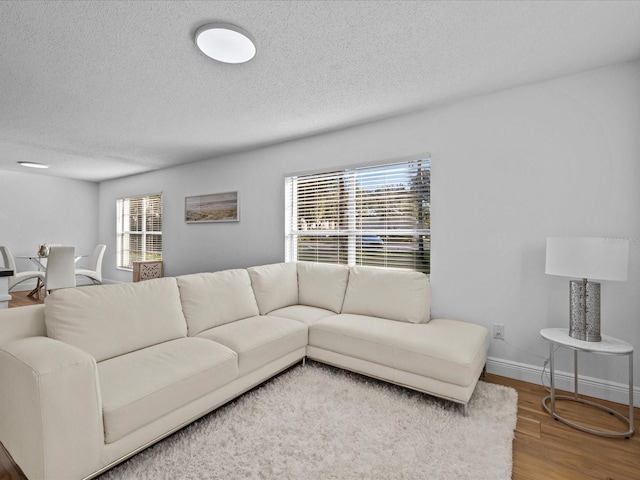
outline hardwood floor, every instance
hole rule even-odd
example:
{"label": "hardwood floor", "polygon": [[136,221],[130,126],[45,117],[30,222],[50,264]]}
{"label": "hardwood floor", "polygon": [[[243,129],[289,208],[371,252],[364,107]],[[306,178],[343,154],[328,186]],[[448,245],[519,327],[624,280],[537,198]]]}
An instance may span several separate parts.
{"label": "hardwood floor", "polygon": [[[551,418],[541,407],[541,399],[548,394],[544,387],[487,373],[485,381],[515,388],[518,393],[518,419],[513,446],[513,480],[640,480],[640,432],[628,439],[605,438],[578,431]],[[589,424],[593,427],[615,431],[624,431],[624,425],[614,416],[574,402],[558,402],[558,412],[567,418]],[[0,480],[21,480],[25,478],[0,444]],[[26,297],[26,292],[12,293],[11,307],[30,305],[43,302]],[[595,400],[628,416],[628,406]],[[634,410],[636,432],[640,421],[640,408]],[[491,437],[491,432],[487,432],[487,442]]]}
{"label": "hardwood floor", "polygon": [[12,298],[9,302],[9,308],[19,307],[38,304],[43,302],[43,293],[40,294],[39,298],[33,297],[28,297],[28,291],[12,291],[10,294]]}
{"label": "hardwood floor", "polygon": [[26,478],[23,473],[20,469],[15,463],[10,456],[2,444],[0,442],[0,480],[21,480]]}
{"label": "hardwood floor", "polygon": [[[541,407],[541,399],[549,394],[542,386],[489,374],[485,381],[513,387],[518,391],[518,419],[513,447],[513,480],[535,480],[539,479],[586,480],[598,479],[607,480],[640,480],[640,432],[628,439],[601,437],[579,431],[552,419]],[[625,425],[613,415],[573,402],[557,402],[558,413],[569,419],[600,429],[620,432],[626,430]],[[628,416],[629,411],[628,406],[600,400],[592,399]],[[638,431],[640,408],[634,408],[635,430]]]}

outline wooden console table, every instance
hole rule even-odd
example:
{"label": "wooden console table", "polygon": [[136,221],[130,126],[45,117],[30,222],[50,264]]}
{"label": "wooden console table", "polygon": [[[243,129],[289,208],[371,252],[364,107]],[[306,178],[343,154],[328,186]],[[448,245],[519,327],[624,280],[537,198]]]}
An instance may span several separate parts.
{"label": "wooden console table", "polygon": [[161,278],[163,275],[163,261],[133,261],[133,282],[137,282],[150,279],[157,278]]}

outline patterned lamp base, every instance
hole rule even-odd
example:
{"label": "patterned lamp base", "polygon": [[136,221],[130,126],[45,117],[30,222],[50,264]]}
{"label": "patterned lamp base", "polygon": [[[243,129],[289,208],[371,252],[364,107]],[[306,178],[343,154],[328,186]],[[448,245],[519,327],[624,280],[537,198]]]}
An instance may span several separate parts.
{"label": "patterned lamp base", "polygon": [[600,327],[600,283],[584,281],[570,281],[570,326],[569,335],[573,338],[580,340],[591,342],[601,342]]}

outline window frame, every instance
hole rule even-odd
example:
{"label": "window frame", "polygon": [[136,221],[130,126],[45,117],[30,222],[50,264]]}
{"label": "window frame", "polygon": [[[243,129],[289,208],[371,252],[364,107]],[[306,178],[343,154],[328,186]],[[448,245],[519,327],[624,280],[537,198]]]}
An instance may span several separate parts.
{"label": "window frame", "polygon": [[[351,265],[372,265],[394,268],[407,268],[430,274],[431,254],[430,196],[431,184],[431,154],[424,154],[401,160],[287,175],[285,181],[285,261],[313,261],[323,263],[337,263]],[[316,249],[321,249],[322,238],[332,239],[339,244],[329,260],[321,254],[300,255],[301,241],[317,238]],[[314,195],[326,203],[310,204],[325,215],[322,221],[310,222],[309,207],[306,202],[315,200]],[[329,206],[332,200],[324,200],[324,189],[330,190],[329,182],[342,182],[339,187],[334,185],[333,198],[337,195],[335,191],[340,190],[340,200],[333,199],[334,205]],[[394,202],[401,202],[405,208],[404,213],[390,214],[390,210],[399,210],[388,206]],[[409,199],[414,202],[411,207],[415,210],[415,225],[410,225],[412,216],[406,209]],[[379,209],[385,213],[375,212],[376,208],[370,208],[381,198],[386,205]],[[310,193],[306,194],[301,182],[318,183],[309,188]],[[380,242],[381,253],[372,251],[373,242]],[[370,239],[370,246],[365,246],[365,238]],[[374,193],[368,193],[367,184]],[[333,214],[325,213],[333,208]],[[304,219],[304,229],[300,224]],[[373,210],[373,214],[365,213]]]}
{"label": "window frame", "polygon": [[[160,193],[154,193],[120,198],[116,200],[116,270],[133,271],[133,261],[162,261],[162,233],[163,211],[163,195],[161,191]],[[128,208],[129,212],[125,211],[127,203],[134,201],[142,201],[140,225],[142,230],[125,229],[125,222],[131,228],[131,222],[127,220],[131,215],[130,207]],[[161,227],[160,230],[156,230],[148,229],[147,214],[149,201],[159,202],[160,218],[159,223]],[[124,248],[125,243],[132,244],[126,241],[132,235],[140,235],[141,257],[131,261],[131,252],[130,248]],[[147,241],[149,236],[160,236],[160,251],[154,251],[153,254],[147,252]],[[128,263],[124,262],[124,257],[127,257]],[[148,255],[153,255],[152,258]]]}

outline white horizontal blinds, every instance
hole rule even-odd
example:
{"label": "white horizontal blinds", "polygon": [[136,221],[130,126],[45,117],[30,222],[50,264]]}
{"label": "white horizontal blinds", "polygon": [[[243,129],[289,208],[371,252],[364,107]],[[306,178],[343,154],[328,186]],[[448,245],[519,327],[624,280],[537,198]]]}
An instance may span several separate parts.
{"label": "white horizontal blinds", "polygon": [[117,203],[118,217],[117,266],[123,268],[133,268],[133,261],[156,260],[162,260],[162,194],[120,199]]}
{"label": "white horizontal blinds", "polygon": [[297,260],[330,263],[347,263],[347,250],[348,240],[345,234],[347,227],[345,213],[347,205],[347,192],[344,171],[297,177],[295,197],[296,201],[296,215],[292,222],[294,228],[296,256]]}
{"label": "white horizontal blinds", "polygon": [[430,159],[422,159],[416,161],[373,167],[356,169],[356,209],[357,215],[356,264],[402,268],[406,268],[429,273],[430,247]]}
{"label": "white horizontal blinds", "polygon": [[162,195],[153,195],[144,197],[144,210],[145,232],[144,239],[143,260],[162,260]]}
{"label": "white horizontal blinds", "polygon": [[130,224],[130,215],[131,199],[127,198],[117,200],[117,247],[117,267],[131,268],[130,251],[130,233],[131,229]]}
{"label": "white horizontal blinds", "polygon": [[286,227],[287,245],[287,260],[301,260],[318,262],[386,266],[412,269],[428,273],[430,269],[430,159],[426,158],[414,161],[336,171],[288,178],[286,183],[287,217]]}

